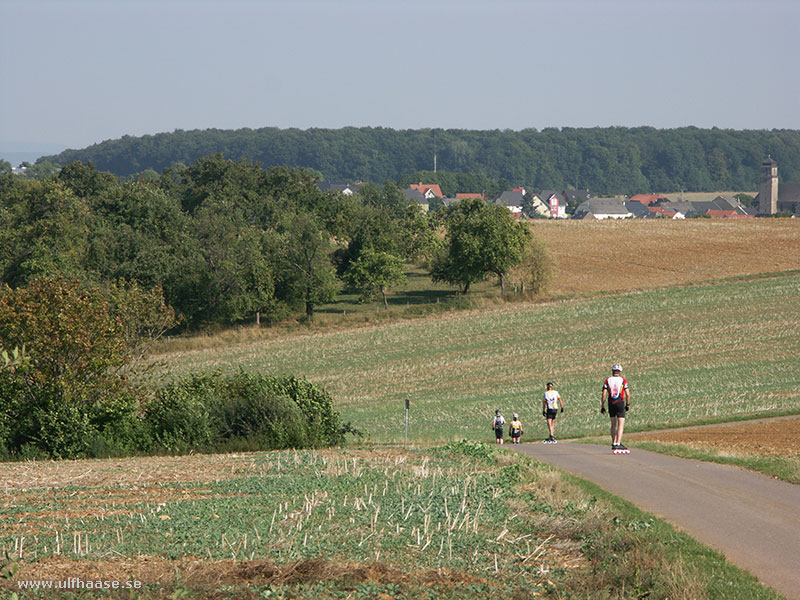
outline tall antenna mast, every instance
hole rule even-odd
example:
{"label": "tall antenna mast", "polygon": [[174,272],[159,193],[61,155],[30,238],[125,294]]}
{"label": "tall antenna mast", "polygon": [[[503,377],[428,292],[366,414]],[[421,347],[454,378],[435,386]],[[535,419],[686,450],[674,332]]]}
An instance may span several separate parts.
{"label": "tall antenna mast", "polygon": [[434,168],[434,173],[437,173],[437,147],[436,140],[435,131],[433,132],[434,150],[434,158],[433,162]]}

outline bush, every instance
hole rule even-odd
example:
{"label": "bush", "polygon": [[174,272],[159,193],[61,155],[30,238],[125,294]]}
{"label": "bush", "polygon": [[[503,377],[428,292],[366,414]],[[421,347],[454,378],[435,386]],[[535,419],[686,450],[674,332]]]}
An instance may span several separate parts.
{"label": "bush", "polygon": [[444,456],[458,455],[486,461],[493,460],[497,451],[495,445],[477,441],[463,439],[458,441],[452,442],[437,450]]}
{"label": "bush", "polygon": [[228,450],[264,450],[288,448],[324,447],[342,444],[347,433],[358,433],[348,424],[341,424],[339,415],[333,408],[329,394],[311,383],[294,377],[277,378],[241,372],[233,375],[217,373],[194,375],[161,388],[146,408],[145,415],[154,443],[169,452]]}
{"label": "bush", "polygon": [[524,292],[534,296],[546,293],[556,274],[556,264],[545,243],[541,239],[533,237],[526,247],[522,263],[512,273],[514,277],[520,279],[524,288]]}
{"label": "bush", "polygon": [[172,311],[164,305],[161,290],[146,292],[134,286],[123,285],[101,288],[61,277],[34,279],[27,286],[18,288],[0,287],[0,347],[25,347],[24,359],[0,369],[0,396],[2,400],[0,431],[1,453],[8,457],[41,455],[54,458],[77,458],[101,455],[122,455],[147,446],[146,432],[138,417],[138,393],[124,374],[146,346],[145,341],[156,337],[175,320]]}

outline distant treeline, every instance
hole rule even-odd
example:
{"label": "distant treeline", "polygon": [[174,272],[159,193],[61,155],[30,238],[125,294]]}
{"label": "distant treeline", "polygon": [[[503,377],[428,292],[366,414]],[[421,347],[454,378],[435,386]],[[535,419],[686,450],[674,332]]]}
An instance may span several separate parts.
{"label": "distant treeline", "polygon": [[757,190],[760,163],[768,154],[778,162],[783,181],[800,181],[800,130],[737,130],[686,128],[663,130],[647,127],[575,128],[511,131],[448,130],[442,129],[402,130],[348,127],[340,129],[284,129],[194,130],[109,140],[81,150],[67,150],[58,155],[39,159],[65,165],[75,160],[94,164],[99,170],[125,177],[149,170],[159,172],[176,164],[191,165],[201,157],[220,153],[232,160],[246,159],[267,166],[299,167],[316,170],[327,180],[402,181],[412,173],[433,170],[435,156],[437,169],[458,173],[475,173],[535,190],[573,187],[590,189],[595,196],[647,192],[742,190]]}

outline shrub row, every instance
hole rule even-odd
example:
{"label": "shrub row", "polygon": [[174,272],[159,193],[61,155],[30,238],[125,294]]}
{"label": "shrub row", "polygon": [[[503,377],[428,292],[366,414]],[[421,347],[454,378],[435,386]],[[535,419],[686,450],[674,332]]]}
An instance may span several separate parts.
{"label": "shrub row", "polygon": [[138,454],[260,450],[291,448],[325,447],[343,444],[346,433],[359,433],[347,423],[342,423],[329,394],[321,388],[297,377],[274,377],[243,373],[235,374],[210,373],[193,375],[158,389],[142,404],[128,388],[83,410],[59,402],[59,398],[42,390],[36,391],[36,401],[31,401],[31,391],[8,373],[0,373],[0,394],[5,400],[0,411],[0,453],[5,458],[69,458],[119,456]]}

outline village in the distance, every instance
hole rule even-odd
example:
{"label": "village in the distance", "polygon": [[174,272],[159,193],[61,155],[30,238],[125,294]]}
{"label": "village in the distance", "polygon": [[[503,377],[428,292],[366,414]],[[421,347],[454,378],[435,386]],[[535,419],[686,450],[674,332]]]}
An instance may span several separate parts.
{"label": "village in the distance", "polygon": [[[456,193],[454,197],[445,197],[439,185],[420,182],[403,190],[406,200],[419,206],[425,212],[455,205],[464,199],[479,198],[507,208],[516,219],[643,219],[660,218],[664,219],[709,218],[751,218],[781,214],[793,218],[800,214],[800,184],[778,183],[778,163],[768,156],[761,165],[758,195],[754,197],[744,194],[724,195],[698,200],[684,199],[682,192],[678,196],[652,193],[640,193],[627,197],[594,197],[589,189],[544,190],[536,192],[520,186],[503,192],[495,198],[489,198],[485,194],[470,192]],[[360,182],[319,182],[319,188],[325,192],[338,192],[348,196],[357,193]]]}

